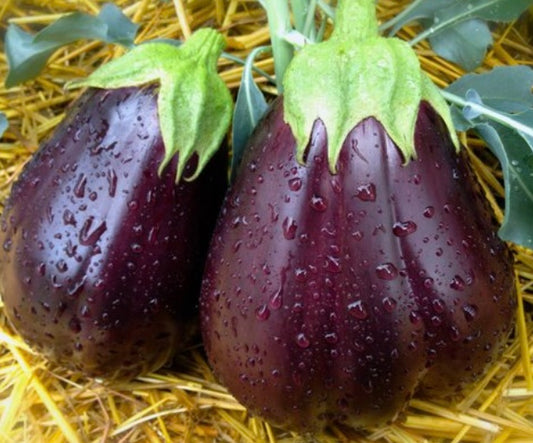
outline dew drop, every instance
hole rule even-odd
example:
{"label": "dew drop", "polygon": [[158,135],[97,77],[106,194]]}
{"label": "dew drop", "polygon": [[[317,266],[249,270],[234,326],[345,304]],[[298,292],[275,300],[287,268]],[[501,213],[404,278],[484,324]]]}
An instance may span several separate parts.
{"label": "dew drop", "polygon": [[296,337],[296,342],[299,347],[304,349],[309,347],[310,346],[310,342],[309,340],[303,332],[301,333],[299,333]]}
{"label": "dew drop", "polygon": [[331,186],[333,191],[337,194],[340,194],[342,191],[342,186],[339,180],[335,177],[333,177],[330,181]]}
{"label": "dew drop", "polygon": [[464,290],[464,289],[466,285],[465,281],[459,276],[457,275],[455,275],[450,284],[450,287],[455,290],[460,291]]}
{"label": "dew drop", "polygon": [[437,299],[432,300],[432,309],[433,307],[434,312],[439,313],[439,314],[444,312],[446,308],[446,304],[439,298],[435,298]]}
{"label": "dew drop", "polygon": [[310,204],[311,208],[318,212],[324,212],[327,208],[327,203],[326,201],[323,197],[315,195],[310,199]]}
{"label": "dew drop", "polygon": [[271,295],[269,302],[269,305],[271,309],[276,310],[280,309],[282,305],[282,296],[281,289]]}
{"label": "dew drop", "polygon": [[362,301],[358,300],[348,305],[348,311],[350,315],[357,319],[362,320],[366,319],[368,316],[368,311],[366,307]]}
{"label": "dew drop", "polygon": [[356,188],[356,192],[355,196],[361,200],[362,201],[370,201],[372,202],[376,200],[376,188],[374,184],[371,183],[367,184],[361,185]]}
{"label": "dew drop", "polygon": [[296,281],[303,282],[305,282],[307,279],[307,270],[303,268],[296,268],[294,272]]}
{"label": "dew drop", "polygon": [[255,315],[258,320],[263,321],[267,320],[270,316],[270,311],[267,306],[267,305],[264,304],[255,309]]}
{"label": "dew drop", "polygon": [[92,216],[86,219],[80,231],[79,236],[79,240],[82,245],[87,246],[91,246],[95,244],[99,239],[103,233],[107,229],[105,221],[102,222],[93,229],[92,230],[94,218]]}
{"label": "dew drop", "polygon": [[417,229],[417,225],[412,221],[407,221],[403,222],[398,222],[394,223],[393,228],[393,234],[397,236],[398,237],[404,237],[415,232]]}
{"label": "dew drop", "polygon": [[390,313],[394,311],[397,305],[397,301],[394,298],[390,297],[385,297],[382,301],[383,306],[385,310],[386,311]]}
{"label": "dew drop", "polygon": [[38,265],[37,269],[37,273],[38,271],[39,275],[44,276],[46,272],[46,264],[43,262],[42,262]]}
{"label": "dew drop", "polygon": [[376,274],[380,279],[385,280],[394,280],[398,275],[398,271],[396,267],[391,263],[385,263],[378,265],[376,268]]}
{"label": "dew drop", "polygon": [[301,178],[297,177],[295,178],[293,178],[288,181],[289,189],[293,191],[297,191],[301,189],[302,185],[302,181]]}
{"label": "dew drop", "polygon": [[80,174],[78,178],[77,182],[73,190],[75,196],[79,198],[83,198],[85,194],[85,189],[87,181],[87,179],[85,175],[84,174]]}
{"label": "dew drop", "polygon": [[422,323],[422,319],[421,315],[417,312],[415,311],[411,311],[409,315],[409,318],[410,322],[414,325],[419,325]]}
{"label": "dew drop", "polygon": [[114,197],[116,193],[118,179],[115,170],[111,168],[107,170],[106,178],[108,183],[108,193],[110,197]]}
{"label": "dew drop", "polygon": [[354,240],[358,241],[362,240],[362,239],[364,236],[363,232],[359,231],[356,231],[351,234],[351,235]]}
{"label": "dew drop", "polygon": [[437,315],[433,315],[431,318],[431,322],[433,326],[440,326],[442,323],[442,319],[441,317]]}
{"label": "dew drop", "polygon": [[423,283],[425,288],[429,289],[430,288],[433,286],[434,282],[433,278],[429,277],[425,279]]}
{"label": "dew drop", "polygon": [[435,208],[432,206],[428,206],[424,209],[423,213],[424,217],[428,218],[432,218],[434,216],[435,212]]}
{"label": "dew drop", "polygon": [[62,273],[67,271],[68,269],[67,263],[62,259],[59,259],[56,263],[56,267],[58,271]]}
{"label": "dew drop", "polygon": [[324,337],[327,343],[332,344],[336,344],[338,341],[338,335],[334,332],[329,332],[324,335]]}
{"label": "dew drop", "polygon": [[75,226],[76,224],[75,216],[73,212],[67,209],[63,212],[63,223],[66,225],[71,225]]}
{"label": "dew drop", "polygon": [[137,243],[133,243],[130,245],[130,249],[135,253],[141,253],[143,250],[143,246]]}
{"label": "dew drop", "polygon": [[476,305],[469,304],[465,304],[463,307],[463,311],[466,321],[470,322],[474,320],[477,314],[478,310],[478,309]]}
{"label": "dew drop", "polygon": [[297,225],[295,221],[292,217],[286,217],[283,222],[282,227],[284,237],[288,240],[290,240],[294,239],[296,235]]}
{"label": "dew drop", "polygon": [[342,267],[339,259],[340,258],[329,255],[326,258],[324,265],[324,269],[329,272],[334,273],[338,273],[342,272]]}
{"label": "dew drop", "polygon": [[243,240],[236,240],[232,247],[232,250],[235,254],[239,250],[243,242],[241,241]]}
{"label": "dew drop", "polygon": [[11,250],[13,242],[12,243],[12,239],[8,238],[3,243],[3,248],[5,252],[9,252]]}
{"label": "dew drop", "polygon": [[452,325],[449,332],[450,339],[455,342],[457,342],[460,338],[460,332],[459,328],[455,325]]}

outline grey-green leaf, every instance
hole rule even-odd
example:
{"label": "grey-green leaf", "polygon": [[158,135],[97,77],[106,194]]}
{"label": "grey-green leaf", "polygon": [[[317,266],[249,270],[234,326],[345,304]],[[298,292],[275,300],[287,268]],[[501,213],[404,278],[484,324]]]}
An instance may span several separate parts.
{"label": "grey-green leaf", "polygon": [[6,33],[5,42],[5,50],[9,66],[9,70],[5,83],[6,87],[11,87],[34,78],[39,75],[50,57],[57,49],[81,39],[99,40],[108,43],[113,43],[131,47],[139,25],[132,23],[114,4],[105,4],[99,14],[95,16],[77,12],[64,16],[34,35],[29,34],[16,25],[10,25]]}
{"label": "grey-green leaf", "polygon": [[477,18],[497,22],[508,22],[515,19],[529,6],[533,4],[532,0],[419,0],[412,8],[408,7],[407,13],[403,14],[401,20],[395,21],[394,26],[391,27],[390,34],[394,34],[405,25],[414,21],[417,21],[423,24],[425,28],[434,27],[433,31],[438,33],[442,29],[468,19]]}
{"label": "grey-green leaf", "polygon": [[533,226],[530,222],[533,218],[533,95],[531,89],[533,85],[533,70],[525,66],[497,67],[485,74],[470,74],[462,77],[447,88],[442,94],[452,103],[452,114],[458,130],[473,129],[482,137],[500,162],[503,171],[505,190],[505,215],[499,234],[505,240],[533,249]]}
{"label": "grey-green leaf", "polygon": [[232,137],[232,154],[231,175],[234,176],[239,165],[248,139],[266,110],[268,105],[261,91],[255,83],[252,73],[253,62],[259,53],[263,52],[271,49],[268,47],[258,47],[251,52],[247,58],[244,68],[234,110],[233,118]]}
{"label": "grey-green leaf", "polygon": [[[485,20],[497,22],[509,22],[519,17],[529,6],[533,4],[532,0],[456,0],[454,7],[440,10],[437,15],[441,20],[455,19],[463,17],[465,18],[478,17]],[[460,12],[461,8],[465,12]]]}
{"label": "grey-green leaf", "polygon": [[394,20],[389,34],[393,34],[409,22],[418,21],[425,29],[410,42],[413,45],[427,38],[436,52],[443,57],[458,64],[467,70],[472,70],[480,64],[488,46],[493,42],[487,24],[483,21],[506,22],[516,19],[529,6],[533,4],[533,0],[419,0],[414,3],[413,7],[409,7],[399,20]]}
{"label": "grey-green leaf", "polygon": [[497,67],[488,72],[481,74],[468,74],[463,76],[449,86],[446,90],[459,96],[466,96],[469,90],[475,90],[482,99],[483,103],[490,107],[506,113],[517,113],[525,111],[533,107],[533,94],[530,92],[533,85],[533,69],[524,65],[513,66]]}
{"label": "grey-green leaf", "polygon": [[468,71],[472,71],[481,64],[486,54],[487,48],[493,43],[492,35],[486,22],[478,19],[470,19],[444,29],[440,32],[429,38],[432,49],[440,56],[461,66]]}
{"label": "grey-green leaf", "polygon": [[496,124],[480,123],[474,128],[487,143],[499,160],[503,169],[505,184],[505,215],[499,234],[502,239],[513,242],[522,246],[533,249],[533,227],[531,223],[533,216],[533,146],[531,142],[512,129]]}
{"label": "grey-green leaf", "polygon": [[[419,0],[412,3],[403,11],[398,19],[394,19],[394,24],[390,28],[388,33],[390,37],[395,34],[404,26],[412,22],[416,21],[426,25],[425,27],[429,26],[433,23],[436,12],[440,9],[445,8],[456,3],[457,0],[441,0],[437,1],[433,0]],[[389,27],[386,22],[384,25],[384,29],[388,29]]]}

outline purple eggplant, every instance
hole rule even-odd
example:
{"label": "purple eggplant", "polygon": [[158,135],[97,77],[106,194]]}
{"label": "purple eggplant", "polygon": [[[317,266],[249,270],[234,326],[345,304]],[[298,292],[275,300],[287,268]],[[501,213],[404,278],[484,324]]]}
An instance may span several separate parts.
{"label": "purple eggplant", "polygon": [[321,121],[316,122],[303,166],[295,160],[295,140],[283,117],[283,99],[274,104],[251,139],[240,173],[226,198],[209,253],[201,297],[201,316],[205,347],[216,375],[246,407],[276,424],[299,430],[316,430],[333,420],[360,426],[371,426],[392,419],[419,387],[432,395],[450,394],[462,389],[482,374],[487,365],[497,357],[509,334],[515,306],[512,258],[505,244],[497,236],[495,222],[462,150],[458,155],[440,118],[428,104],[421,104],[415,134],[418,159],[404,166],[400,152],[377,120],[369,118],[357,125],[344,142],[337,165],[339,173],[332,175],[328,169],[326,132]]}
{"label": "purple eggplant", "polygon": [[375,17],[369,38],[340,38],[358,26],[347,18],[375,16],[374,0],[341,0],[331,41],[305,47],[287,69],[284,95],[276,100],[250,139],[240,168],[223,204],[208,255],[200,301],[202,330],[207,356],[216,376],[248,410],[279,426],[298,431],[318,431],[331,423],[344,423],[360,429],[393,421],[415,392],[423,392],[431,397],[453,395],[471,385],[500,354],[511,330],[516,305],[512,254],[497,235],[497,226],[463,149],[457,149],[448,109],[439,92],[421,72],[414,52],[400,40],[378,38]]}
{"label": "purple eggplant", "polygon": [[[210,234],[224,194],[226,175],[226,156],[223,148],[196,180],[175,182],[177,158],[173,159],[160,178],[157,172],[164,153],[157,112],[155,87],[108,90],[89,89],[70,110],[67,118],[30,161],[13,187],[1,219],[2,262],[0,269],[5,310],[14,327],[27,341],[54,361],[93,376],[108,377],[130,377],[161,366],[173,352],[185,345],[193,330],[202,266]],[[194,172],[195,158],[187,163],[185,174]]]}
{"label": "purple eggplant", "polygon": [[[54,362],[94,377],[127,379],[160,367],[177,351],[184,348],[197,330],[197,312],[202,270],[209,241],[227,184],[227,148],[220,135],[225,133],[231,112],[231,95],[216,73],[216,59],[222,48],[223,39],[214,30],[200,30],[180,48],[161,43],[146,44],[104,67],[116,84],[117,73],[129,82],[128,66],[134,66],[135,85],[90,88],[69,108],[65,119],[31,159],[14,185],[0,220],[0,280],[6,314],[15,329],[27,342]],[[158,58],[149,59],[154,53],[165,55],[164,61],[183,73],[184,78],[168,76],[157,85],[153,80],[143,85],[144,78],[135,61],[136,53],[149,70]],[[195,108],[207,95],[221,106],[208,118],[195,125],[189,116],[202,117]],[[187,130],[212,124],[219,129],[190,139]],[[203,47],[207,68],[202,67],[202,58],[188,56],[186,52],[195,44]],[[183,131],[174,130],[165,141],[165,130],[181,125]],[[181,89],[169,86],[169,79],[188,86]],[[174,147],[193,146],[189,151],[172,151]],[[196,98],[189,103],[186,98],[192,95]],[[97,71],[100,84],[104,77]],[[182,94],[176,99],[172,91]]]}

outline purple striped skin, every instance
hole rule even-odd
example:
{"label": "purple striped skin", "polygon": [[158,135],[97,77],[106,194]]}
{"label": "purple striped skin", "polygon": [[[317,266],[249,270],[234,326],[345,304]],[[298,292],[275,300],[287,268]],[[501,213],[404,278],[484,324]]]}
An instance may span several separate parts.
{"label": "purple striped skin", "polygon": [[[177,158],[158,176],[158,168],[164,153],[157,111],[157,90],[153,87],[107,90],[90,89],[68,110],[66,118],[30,161],[13,187],[1,220],[0,252],[0,272],[5,312],[15,329],[29,344],[55,362],[90,376],[111,379],[128,379],[160,367],[177,351],[183,348],[197,326],[197,309],[202,270],[209,239],[226,189],[227,151],[222,148],[196,181],[175,183]],[[186,166],[185,177],[194,173],[192,161]]]}
{"label": "purple striped skin", "polygon": [[374,117],[363,120],[349,134],[338,159],[336,176],[330,173],[326,155],[326,130],[320,121],[315,123],[304,166],[295,161],[295,140],[283,117],[282,99],[275,102],[251,138],[238,175],[226,196],[210,247],[200,298],[201,327],[207,354],[216,376],[248,410],[279,426],[298,431],[316,432],[333,422],[364,428],[394,420],[414,393],[421,390],[432,396],[453,395],[473,382],[499,354],[511,330],[515,305],[515,293],[512,257],[506,245],[497,236],[491,212],[468,165],[464,150],[457,154],[442,121],[426,103],[421,104],[416,127],[415,146],[419,157],[405,165],[397,148]]}

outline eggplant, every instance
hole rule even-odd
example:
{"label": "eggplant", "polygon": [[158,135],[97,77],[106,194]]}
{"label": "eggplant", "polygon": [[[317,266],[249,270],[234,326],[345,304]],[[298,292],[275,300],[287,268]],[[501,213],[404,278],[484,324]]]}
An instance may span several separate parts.
{"label": "eggplant", "polygon": [[506,245],[497,237],[494,219],[466,159],[465,150],[457,155],[440,118],[426,102],[420,105],[415,138],[418,159],[405,166],[400,152],[378,121],[371,117],[356,125],[343,144],[338,163],[338,174],[332,175],[328,168],[326,130],[319,120],[314,126],[304,166],[296,160],[294,135],[283,117],[283,100],[278,98],[253,135],[236,180],[226,198],[214,234],[205,271],[201,299],[202,328],[206,352],[217,376],[246,407],[275,424],[297,430],[316,430],[335,420],[359,427],[376,425],[392,419],[418,388],[433,396],[454,393],[474,381],[501,351],[510,331],[515,307],[512,258]]}
{"label": "eggplant", "polygon": [[[225,199],[208,254],[200,300],[201,326],[207,356],[216,376],[246,408],[275,425],[296,431],[318,432],[331,423],[342,423],[362,429],[394,421],[415,392],[433,397],[454,396],[474,382],[501,353],[512,328],[515,306],[513,259],[508,247],[497,235],[497,224],[462,148],[458,150],[444,114],[448,108],[437,93],[423,91],[428,79],[415,71],[423,92],[412,91],[413,136],[408,155],[387,116],[406,120],[394,101],[401,94],[396,76],[394,88],[377,87],[370,92],[387,91],[391,96],[377,99],[385,109],[371,109],[366,71],[372,72],[365,60],[383,49],[372,39],[364,57],[353,57],[364,72],[346,77],[334,102],[328,76],[337,66],[340,73],[349,64],[346,54],[353,49],[336,35],[335,47],[327,42],[305,48],[291,63],[286,75],[285,94],[275,101],[251,137],[239,171]],[[337,17],[359,17],[351,7],[365,3],[373,11],[374,1],[340,1]],[[418,65],[414,53],[404,64],[382,58],[379,69]],[[357,117],[332,123],[330,109],[342,108],[341,119],[353,111]],[[308,89],[300,90],[308,67],[314,70]],[[293,119],[295,103],[303,108],[302,118]],[[348,128],[346,135],[335,133],[344,123]],[[366,43],[357,40],[354,55]],[[355,26],[345,19],[340,28]],[[325,58],[309,58],[321,51]],[[343,77],[334,71],[332,81]],[[411,87],[415,81],[407,75],[407,82]],[[300,122],[311,121],[310,130]],[[357,97],[350,97],[352,85]],[[309,116],[308,109],[320,110]]]}
{"label": "eggplant", "polygon": [[[66,117],[30,160],[13,186],[0,220],[0,279],[5,313],[16,331],[35,349],[57,364],[89,376],[110,380],[129,379],[160,367],[187,345],[198,330],[198,300],[202,271],[209,240],[227,185],[228,150],[224,141],[202,170],[198,169],[206,152],[195,153],[188,158],[180,152],[164,163],[169,153],[160,127],[164,117],[159,106],[164,85],[150,84],[112,88],[88,88],[68,110]],[[189,108],[177,108],[171,114],[186,115]]]}

